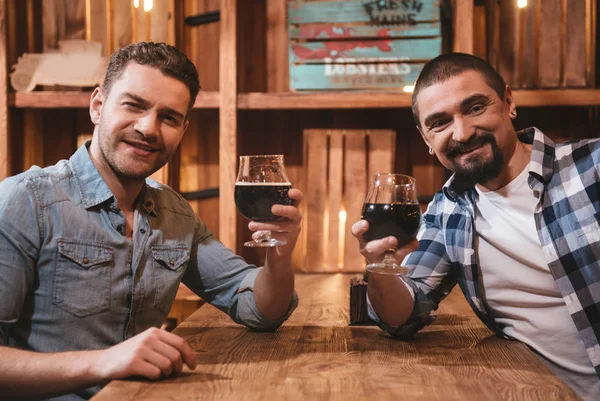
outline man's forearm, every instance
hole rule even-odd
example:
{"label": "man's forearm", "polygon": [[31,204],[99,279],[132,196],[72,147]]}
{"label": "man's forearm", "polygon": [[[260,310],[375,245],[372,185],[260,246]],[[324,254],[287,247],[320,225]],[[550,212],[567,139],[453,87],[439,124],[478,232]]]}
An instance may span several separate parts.
{"label": "man's forearm", "polygon": [[94,386],[103,382],[99,377],[94,377],[91,367],[97,351],[68,352],[58,353],[38,353],[0,346],[0,387],[0,394],[11,399],[18,397],[46,397],[73,392],[76,389]]}
{"label": "man's forearm", "polygon": [[270,320],[277,320],[284,316],[289,309],[294,289],[294,276],[289,258],[278,259],[267,257],[265,267],[261,270],[256,279],[254,290],[255,301],[258,309],[264,317]]}
{"label": "man's forearm", "polygon": [[399,326],[405,323],[411,315],[414,308],[414,300],[405,284],[399,277],[387,275],[375,274],[369,274],[367,290],[371,304],[381,321],[391,326]]}

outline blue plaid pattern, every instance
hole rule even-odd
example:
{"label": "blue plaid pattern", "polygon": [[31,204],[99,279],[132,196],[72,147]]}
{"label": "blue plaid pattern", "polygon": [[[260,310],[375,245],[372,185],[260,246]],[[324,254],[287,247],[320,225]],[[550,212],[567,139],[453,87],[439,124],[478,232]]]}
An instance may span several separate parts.
{"label": "blue plaid pattern", "polygon": [[[538,129],[529,128],[517,134],[522,142],[533,144],[528,182],[539,202],[534,216],[544,256],[596,370],[600,376],[600,225],[600,140],[584,140],[555,144]],[[475,191],[463,185],[453,176],[435,196],[424,216],[418,236],[420,248],[408,256],[406,263],[411,270],[405,281],[415,292],[415,307],[409,320],[398,328],[379,323],[383,329],[396,336],[410,336],[434,320],[438,305],[458,283],[470,305],[481,320],[498,335],[506,337],[492,320],[481,292],[477,260],[474,249],[474,213]]]}

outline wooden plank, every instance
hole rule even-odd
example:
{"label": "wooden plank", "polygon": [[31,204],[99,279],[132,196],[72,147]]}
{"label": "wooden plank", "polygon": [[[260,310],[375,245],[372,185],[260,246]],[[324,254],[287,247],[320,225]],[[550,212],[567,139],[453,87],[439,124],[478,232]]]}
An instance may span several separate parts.
{"label": "wooden plank", "polygon": [[289,48],[287,38],[287,8],[285,0],[266,0],[266,14],[267,18],[266,29],[266,59],[267,81],[267,92],[288,92],[290,87],[289,80],[289,70],[288,66],[289,56]]}
{"label": "wooden plank", "polygon": [[539,9],[534,2],[532,5],[521,10],[521,16],[524,21],[524,28],[521,32],[521,36],[523,45],[523,53],[521,81],[521,88],[533,88],[537,85],[538,79],[538,59],[539,55],[538,36],[538,19]]}
{"label": "wooden plank", "polygon": [[454,15],[454,35],[453,52],[461,52],[471,54],[473,53],[473,22],[474,4],[473,0],[455,0]]}
{"label": "wooden plank", "polygon": [[367,130],[366,133],[368,137],[369,144],[367,181],[377,173],[394,173],[396,141],[396,132],[391,130]]}
{"label": "wooden plank", "polygon": [[342,132],[338,130],[330,130],[330,137],[329,155],[328,172],[328,226],[329,230],[326,236],[326,260],[324,264],[326,272],[331,273],[340,272],[340,263],[343,259],[343,248],[344,244],[340,240],[345,229],[345,226],[340,227],[340,212],[343,206],[343,194],[344,172],[343,158],[344,144]]}
{"label": "wooden plank", "polygon": [[406,86],[414,85],[424,64],[392,63],[388,64],[305,64],[295,66],[291,72],[291,87],[295,90],[312,90],[363,89],[400,89]]}
{"label": "wooden plank", "polygon": [[508,85],[512,88],[519,88],[519,49],[520,35],[519,30],[520,26],[519,19],[519,10],[515,1],[500,1],[500,29],[502,33],[502,38],[499,45],[498,71]]}
{"label": "wooden plank", "polygon": [[543,88],[551,88],[560,86],[561,66],[561,0],[542,0],[540,11],[539,42],[539,61],[538,65],[539,75],[539,86]]}
{"label": "wooden plank", "polygon": [[[79,91],[39,91],[35,92],[10,93],[9,98],[10,105],[19,108],[85,108],[89,107],[91,92]],[[201,91],[198,95],[195,103],[193,107],[197,109],[217,109],[219,106],[219,96],[218,92],[210,91]]]}
{"label": "wooden plank", "polygon": [[346,26],[341,24],[333,25],[331,23],[313,24],[290,25],[289,34],[289,39],[320,39],[365,38],[391,38],[395,39],[402,38],[425,37],[429,36],[434,37],[440,36],[441,23],[439,22],[426,22],[403,26],[388,26],[356,25]]}
{"label": "wooden plank", "polygon": [[6,29],[6,0],[0,0],[0,66],[3,66],[0,69],[0,181],[11,175],[10,166],[11,159],[10,156],[10,139],[8,131],[8,85],[6,65],[7,59],[7,51],[6,46],[7,42]]}
{"label": "wooden plank", "polygon": [[113,51],[133,42],[132,37],[132,31],[133,27],[132,20],[132,5],[127,1],[113,0],[113,36],[112,47]]}
{"label": "wooden plank", "polygon": [[24,153],[22,171],[28,170],[32,165],[44,166],[44,132],[43,121],[38,111],[32,110],[24,110],[23,139],[24,144],[23,149]]}
{"label": "wooden plank", "polygon": [[440,19],[438,2],[430,1],[423,2],[419,1],[397,2],[393,6],[389,3],[389,7],[381,6],[379,1],[366,2],[362,0],[348,0],[336,2],[314,2],[290,1],[288,11],[289,24],[320,23],[361,22],[367,23],[386,24],[401,21],[407,25],[414,21],[436,21]]}
{"label": "wooden plank", "polygon": [[567,14],[566,19],[566,52],[565,63],[564,86],[571,87],[586,87],[589,83],[586,78],[588,65],[586,54],[587,44],[586,29],[586,1],[570,1],[566,10]]}
{"label": "wooden plank", "polygon": [[499,9],[498,0],[484,0],[486,13],[486,37],[487,61],[497,69],[497,55],[499,39]]}
{"label": "wooden plank", "polygon": [[[330,59],[337,59],[337,62],[373,62],[379,59],[383,62],[429,60],[440,54],[442,41],[440,37],[432,38],[404,40],[354,40],[292,43],[290,57],[292,63],[323,63]],[[348,60],[350,58],[356,60]]]}
{"label": "wooden plank", "polygon": [[485,5],[476,5],[474,8],[474,38],[477,38],[474,41],[474,48],[473,53],[474,55],[483,59],[486,59],[487,55],[487,50],[486,46],[487,42],[486,9]]}
{"label": "wooden plank", "polygon": [[365,131],[354,130],[345,132],[344,196],[344,200],[347,218],[346,220],[343,269],[346,272],[359,272],[364,271],[364,259],[360,253],[357,240],[351,233],[351,228],[352,224],[360,219],[368,182],[367,175],[367,163],[366,140]]}
{"label": "wooden plank", "polygon": [[96,41],[102,43],[103,55],[109,56],[111,47],[108,40],[108,32],[106,22],[108,17],[107,16],[106,0],[86,0],[86,39]]}
{"label": "wooden plank", "polygon": [[153,0],[153,8],[150,12],[151,27],[150,32],[150,40],[154,42],[163,42],[167,43],[169,39],[169,0]]}
{"label": "wooden plank", "polygon": [[221,18],[219,74],[220,100],[219,120],[220,124],[219,157],[219,186],[220,190],[219,207],[219,220],[220,240],[229,248],[236,250],[236,221],[237,217],[233,195],[236,177],[237,155],[237,83],[236,14],[237,0],[222,0],[220,12]]}
{"label": "wooden plank", "polygon": [[306,178],[306,194],[306,220],[305,241],[305,260],[302,271],[315,273],[324,271],[325,253],[327,236],[325,234],[325,217],[327,193],[327,130],[306,130],[304,135]]}
{"label": "wooden plank", "polygon": [[305,93],[297,92],[271,93],[251,93],[239,95],[239,109],[245,109],[256,110],[279,109],[320,109],[327,108],[344,109],[348,108],[352,109],[375,108],[392,108],[411,107],[411,95],[407,93],[400,93],[396,90],[387,92],[356,92],[349,91],[327,92],[309,92]]}

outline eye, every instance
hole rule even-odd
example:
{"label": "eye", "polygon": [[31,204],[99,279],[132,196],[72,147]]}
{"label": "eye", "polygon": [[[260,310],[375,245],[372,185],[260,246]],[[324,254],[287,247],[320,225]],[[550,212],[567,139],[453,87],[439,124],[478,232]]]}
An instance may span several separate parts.
{"label": "eye", "polygon": [[171,125],[177,126],[178,124],[179,126],[179,122],[175,117],[168,115],[164,115],[161,117],[163,121],[165,121]]}
{"label": "eye", "polygon": [[438,131],[442,129],[448,124],[449,120],[445,119],[441,119],[441,120],[434,121],[430,126],[430,129]]}
{"label": "eye", "polygon": [[474,104],[469,110],[468,114],[478,114],[484,111],[485,107],[483,104]]}
{"label": "eye", "polygon": [[126,106],[126,108],[137,110],[141,110],[142,108],[139,104],[132,102],[125,102],[122,104]]}

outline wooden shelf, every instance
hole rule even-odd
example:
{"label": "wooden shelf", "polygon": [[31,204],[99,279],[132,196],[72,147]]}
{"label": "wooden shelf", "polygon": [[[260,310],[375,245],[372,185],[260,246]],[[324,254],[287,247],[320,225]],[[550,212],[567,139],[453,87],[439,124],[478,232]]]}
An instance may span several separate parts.
{"label": "wooden shelf", "polygon": [[[88,108],[89,104],[91,92],[79,91],[36,91],[25,93],[10,93],[8,98],[9,106],[19,108]],[[219,106],[219,93],[214,91],[200,92],[193,107],[200,109],[217,109]]]}
{"label": "wooden shelf", "polygon": [[334,109],[391,108],[411,107],[411,94],[402,92],[391,91],[369,92],[343,91],[330,92],[293,92],[271,93],[250,93],[240,94],[238,98],[238,109],[321,109],[325,108]]}
{"label": "wooden shelf", "polygon": [[559,89],[553,90],[543,89],[541,90],[513,90],[513,96],[517,107],[532,107],[555,106],[593,106],[600,105],[600,89]]}
{"label": "wooden shelf", "polygon": [[[402,108],[411,108],[411,94],[392,91],[370,92],[333,91],[329,92],[321,92],[239,93],[238,98],[238,109],[247,110],[351,109]],[[570,106],[591,106],[600,105],[600,89],[558,89],[554,90],[514,90],[513,94],[517,107]],[[51,91],[38,91],[26,93],[10,93],[8,99],[10,107],[23,108],[85,108],[89,107],[90,92],[72,91],[59,92]],[[199,93],[194,105],[195,109],[219,109],[219,92],[213,91]]]}
{"label": "wooden shelf", "polygon": [[[287,109],[348,109],[383,108],[411,108],[411,94],[391,91],[381,92],[357,92],[347,91],[345,92],[293,92],[271,93],[250,93],[240,94],[238,98],[238,108],[250,110]],[[514,90],[513,94],[517,107],[570,106],[591,106],[600,105],[600,89],[557,89],[555,90]]]}

